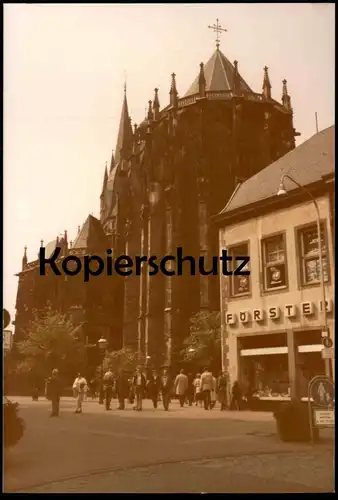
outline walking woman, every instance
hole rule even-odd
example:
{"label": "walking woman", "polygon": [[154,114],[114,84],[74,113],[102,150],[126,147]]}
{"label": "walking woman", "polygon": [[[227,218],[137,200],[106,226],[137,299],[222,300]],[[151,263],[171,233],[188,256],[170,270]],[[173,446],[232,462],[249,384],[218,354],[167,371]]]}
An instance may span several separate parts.
{"label": "walking woman", "polygon": [[74,396],[76,397],[76,408],[75,413],[82,413],[82,404],[86,393],[88,388],[86,379],[79,373],[78,374],[73,385]]}

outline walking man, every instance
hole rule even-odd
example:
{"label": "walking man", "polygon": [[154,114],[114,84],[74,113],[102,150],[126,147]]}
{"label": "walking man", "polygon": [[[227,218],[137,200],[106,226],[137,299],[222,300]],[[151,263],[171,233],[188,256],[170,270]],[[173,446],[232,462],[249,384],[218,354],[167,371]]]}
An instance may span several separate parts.
{"label": "walking man", "polygon": [[129,392],[129,381],[127,376],[124,370],[121,370],[117,378],[116,383],[116,391],[119,403],[118,410],[124,410],[125,408],[125,399],[128,398]]}
{"label": "walking man", "polygon": [[225,372],[221,372],[220,376],[219,376],[217,384],[218,388],[218,395],[219,401],[221,405],[221,411],[222,411],[226,410],[227,404],[227,376]]}
{"label": "walking man", "polygon": [[87,389],[87,382],[85,378],[79,373],[78,373],[77,377],[74,382],[73,387],[74,395],[76,398],[76,408],[75,413],[82,413],[82,405]]}
{"label": "walking man", "polygon": [[162,394],[162,398],[163,406],[165,411],[168,411],[169,407],[170,400],[172,388],[172,382],[167,369],[164,369],[160,381],[160,389]]}
{"label": "walking man", "polygon": [[204,368],[204,370],[201,376],[201,391],[203,395],[204,407],[205,411],[211,409],[211,392],[213,388],[213,377],[212,373],[207,369],[209,368]]}
{"label": "walking man", "polygon": [[180,405],[182,408],[184,405],[185,399],[188,387],[188,378],[185,374],[183,369],[181,369],[175,380],[175,392],[178,397]]}
{"label": "walking man", "polygon": [[113,395],[114,376],[111,370],[111,368],[108,368],[108,370],[105,374],[103,378],[103,384],[105,401],[105,405],[106,411],[110,411],[111,410],[110,406]]}
{"label": "walking man", "polygon": [[51,400],[52,404],[52,410],[51,417],[59,416],[59,409],[61,393],[61,384],[58,371],[57,369],[53,369],[51,377],[47,381],[46,391],[46,395],[47,399]]}
{"label": "walking man", "polygon": [[158,403],[158,398],[160,390],[160,378],[157,373],[156,370],[153,370],[152,373],[147,382],[147,388],[148,394],[153,403],[154,410],[155,408],[156,410]]}
{"label": "walking man", "polygon": [[136,373],[133,379],[133,385],[135,390],[136,402],[136,407],[133,408],[137,411],[142,411],[142,401],[145,393],[146,385],[146,380],[143,374],[142,373],[140,368],[137,368]]}

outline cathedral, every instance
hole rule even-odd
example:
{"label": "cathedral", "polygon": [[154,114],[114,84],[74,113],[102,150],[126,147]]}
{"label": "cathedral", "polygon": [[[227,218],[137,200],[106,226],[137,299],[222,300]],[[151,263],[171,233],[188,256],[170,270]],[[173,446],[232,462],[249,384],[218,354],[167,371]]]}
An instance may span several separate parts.
{"label": "cathedral", "polygon": [[[238,61],[230,62],[221,50],[217,39],[216,48],[207,63],[201,63],[189,88],[181,93],[178,75],[172,74],[168,105],[161,106],[161,101],[168,99],[155,88],[144,121],[138,125],[132,124],[125,87],[117,140],[109,165],[105,169],[100,200],[100,221],[90,214],[73,242],[68,241],[67,233],[46,246],[46,254],[51,255],[56,247],[61,247],[61,260],[67,256],[103,255],[110,248],[115,256],[157,256],[174,255],[180,246],[186,256],[204,256],[206,262],[219,254],[218,235],[212,219],[226,205],[236,186],[294,148],[296,132],[293,125],[293,113],[285,79],[281,84],[281,102],[272,97],[268,68],[263,68],[261,92],[253,91],[240,72]],[[101,337],[107,338],[110,350],[129,348],[138,352],[155,366],[172,365],[178,361],[183,342],[189,333],[189,319],[200,310],[219,310],[219,277],[214,275],[150,276],[144,264],[140,275],[95,277],[85,284],[81,276],[55,276],[53,272],[41,277],[39,273],[39,260],[28,262],[25,249],[17,292],[16,339],[23,339],[33,311],[44,307],[48,301],[52,307],[70,314],[75,325],[81,325],[83,337],[93,344]]]}

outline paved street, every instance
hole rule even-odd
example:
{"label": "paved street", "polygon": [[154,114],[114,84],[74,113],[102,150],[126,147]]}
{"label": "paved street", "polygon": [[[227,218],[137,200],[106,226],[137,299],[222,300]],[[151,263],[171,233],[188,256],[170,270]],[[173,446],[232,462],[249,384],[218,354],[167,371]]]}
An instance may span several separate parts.
{"label": "paved street", "polygon": [[117,411],[115,400],[109,413],[96,402],[89,401],[85,403],[83,415],[74,414],[74,400],[62,399],[60,418],[49,418],[51,404],[43,399],[37,403],[22,397],[10,399],[18,401],[27,427],[24,437],[16,447],[11,450],[6,458],[5,491],[38,492],[144,492],[251,492],[255,493],[272,492],[284,493],[333,491],[333,457],[332,430],[322,431],[323,441],[318,444],[286,444],[279,441],[275,432],[275,423],[271,414],[254,412],[220,412],[218,408],[210,412],[194,407],[180,408],[175,402],[168,413],[160,408],[155,412],[147,401],[142,412],[134,412],[130,406],[124,411]]}

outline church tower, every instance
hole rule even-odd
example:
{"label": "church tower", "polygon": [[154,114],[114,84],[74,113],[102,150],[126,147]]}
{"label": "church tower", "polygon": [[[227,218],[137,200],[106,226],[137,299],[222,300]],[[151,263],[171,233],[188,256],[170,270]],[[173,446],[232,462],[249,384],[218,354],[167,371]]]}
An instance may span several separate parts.
{"label": "church tower", "polygon": [[136,349],[154,366],[171,365],[179,359],[183,341],[189,333],[189,319],[200,310],[219,310],[219,277],[211,274],[212,266],[211,258],[218,255],[218,236],[211,220],[223,207],[239,182],[253,175],[295,147],[295,132],[290,98],[284,80],[281,103],[273,99],[268,69],[264,67],[262,92],[254,92],[241,74],[238,61],[230,62],[220,49],[219,34],[223,31],[218,22],[211,27],[217,32],[216,48],[208,61],[200,64],[198,74],[182,98],[179,94],[179,78],[172,72],[169,90],[169,104],[161,109],[160,102],[163,98],[156,87],[149,103],[146,119],[132,131],[125,90],[114,163],[105,186],[105,201],[101,214],[101,221],[106,233],[110,235],[114,254],[154,256],[176,255],[178,248],[182,248],[183,256],[194,256],[198,267],[198,257],[204,257],[205,268],[202,276],[196,268],[194,277],[191,261],[186,258],[182,265],[183,276],[170,275],[177,266],[171,262],[166,262],[167,275],[160,273],[150,277],[146,266],[142,266],[141,275],[123,278],[117,301],[120,307],[111,314],[120,315],[120,331],[124,347]]}

